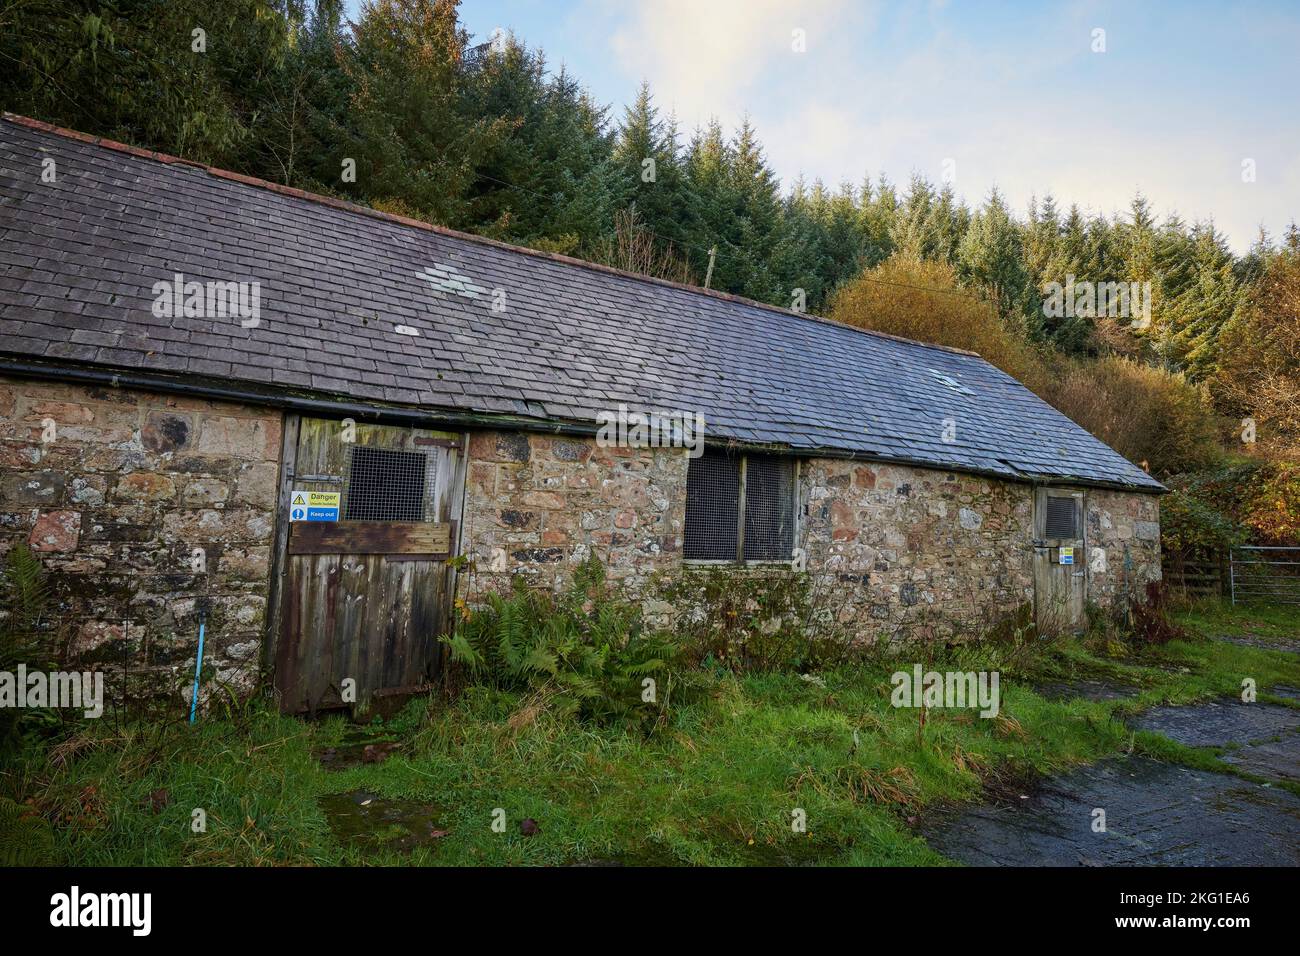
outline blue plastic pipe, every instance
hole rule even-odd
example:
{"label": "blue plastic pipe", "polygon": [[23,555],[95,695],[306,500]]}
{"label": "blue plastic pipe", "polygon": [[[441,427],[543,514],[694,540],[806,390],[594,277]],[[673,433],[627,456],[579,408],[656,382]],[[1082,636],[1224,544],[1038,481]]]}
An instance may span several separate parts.
{"label": "blue plastic pipe", "polygon": [[196,661],[196,669],[192,697],[190,719],[191,724],[195,722],[200,679],[203,656],[205,625],[205,614],[201,613],[200,620],[198,647]]}

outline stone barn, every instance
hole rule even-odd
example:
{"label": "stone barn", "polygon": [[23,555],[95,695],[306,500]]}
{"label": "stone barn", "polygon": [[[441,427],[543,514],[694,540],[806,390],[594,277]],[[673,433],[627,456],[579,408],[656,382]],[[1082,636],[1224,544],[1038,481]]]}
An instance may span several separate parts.
{"label": "stone barn", "polygon": [[841,624],[865,640],[894,638],[919,619],[940,621],[943,636],[975,633],[1030,605],[1043,632],[1079,628],[1087,605],[1120,603],[1160,576],[1158,482],[976,355],[845,327],[821,318],[475,237],[8,115],[0,119],[0,550],[25,541],[52,575],[68,652],[77,660],[188,692],[201,614],[211,677],[245,693],[265,680],[290,712],[331,706],[349,676],[365,697],[423,685],[433,674],[456,597],[468,600],[517,576],[555,588],[590,554],[634,593],[656,573],[694,565],[779,566],[816,578]]}

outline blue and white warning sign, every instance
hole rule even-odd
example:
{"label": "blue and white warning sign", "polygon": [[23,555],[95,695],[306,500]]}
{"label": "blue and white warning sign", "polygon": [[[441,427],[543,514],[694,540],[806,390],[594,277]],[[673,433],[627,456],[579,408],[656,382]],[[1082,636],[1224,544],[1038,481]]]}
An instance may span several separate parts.
{"label": "blue and white warning sign", "polygon": [[339,521],[340,499],[340,492],[316,492],[303,489],[293,490],[290,505],[290,521],[314,521],[335,522]]}

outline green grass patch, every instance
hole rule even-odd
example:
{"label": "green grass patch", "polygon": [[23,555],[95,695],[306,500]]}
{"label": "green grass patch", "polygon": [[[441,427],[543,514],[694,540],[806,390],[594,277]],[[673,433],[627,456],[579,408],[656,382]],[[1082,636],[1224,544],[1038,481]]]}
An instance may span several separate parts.
{"label": "green grass patch", "polygon": [[[1267,611],[1231,613],[1198,607],[1183,618],[1192,638],[1134,651],[1075,639],[1027,646],[992,644],[937,653],[927,670],[1000,670],[1002,701],[998,718],[981,720],[976,711],[930,710],[922,729],[918,711],[890,706],[890,674],[916,662],[906,654],[820,672],[813,681],[794,674],[691,671],[693,690],[655,729],[579,720],[530,691],[471,686],[450,703],[437,697],[414,702],[394,720],[360,729],[337,717],[309,723],[254,707],[236,718],[165,725],[84,722],[55,737],[31,738],[2,764],[0,796],[23,808],[24,833],[42,819],[49,827],[30,839],[57,862],[85,865],[551,865],[608,861],[656,864],[944,865],[915,831],[916,820],[937,807],[981,799],[990,788],[1019,789],[1036,778],[1127,751],[1217,772],[1237,772],[1212,748],[1191,748],[1125,726],[1127,716],[1157,704],[1183,704],[1240,692],[1243,678],[1255,679],[1263,699],[1273,684],[1300,686],[1300,659],[1279,651],[1203,639],[1210,633],[1300,633],[1300,615]],[[421,810],[416,822],[395,818],[356,833],[332,827],[320,799],[358,791]],[[1121,700],[1047,699],[1034,689],[1043,682],[1102,680],[1138,687],[1137,697]],[[382,761],[326,770],[316,758],[329,748],[358,747],[370,739],[398,744]],[[534,819],[541,832],[524,836],[520,823]],[[807,819],[806,833],[791,829],[797,811]],[[202,810],[206,828],[195,829],[196,810]],[[426,839],[406,839],[427,825]],[[504,833],[492,828],[504,812]]]}

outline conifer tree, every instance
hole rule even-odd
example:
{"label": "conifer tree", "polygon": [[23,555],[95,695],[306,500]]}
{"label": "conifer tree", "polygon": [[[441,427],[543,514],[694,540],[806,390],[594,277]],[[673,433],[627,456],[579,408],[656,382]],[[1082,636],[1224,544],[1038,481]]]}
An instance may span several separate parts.
{"label": "conifer tree", "polygon": [[507,133],[510,121],[499,117],[468,115],[463,106],[461,72],[468,36],[457,22],[458,0],[375,0],[364,6],[344,68],[353,88],[344,146],[356,160],[359,190],[374,200],[444,225],[459,226],[469,222],[471,195],[480,165]]}

